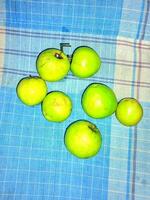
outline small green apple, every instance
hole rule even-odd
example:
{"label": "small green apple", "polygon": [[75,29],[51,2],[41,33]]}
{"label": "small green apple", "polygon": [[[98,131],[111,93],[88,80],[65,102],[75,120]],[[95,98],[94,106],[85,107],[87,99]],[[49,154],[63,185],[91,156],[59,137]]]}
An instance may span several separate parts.
{"label": "small green apple", "polygon": [[115,111],[117,107],[117,100],[115,95],[112,89],[105,85],[100,83],[92,83],[86,88],[82,96],[81,102],[82,104],[83,109],[88,116],[95,118],[102,118],[107,117],[113,114]]}
{"label": "small green apple", "polygon": [[64,142],[67,149],[70,152],[74,155],[79,158],[89,158],[95,156],[99,151],[101,147],[102,143],[102,137],[100,132],[98,128],[92,123],[88,121],[84,120],[78,120],[80,121],[76,121],[69,125],[67,129],[66,130],[64,138]]}
{"label": "small green apple", "polygon": [[70,116],[72,109],[72,102],[69,96],[64,93],[60,91],[52,91],[45,97],[42,103],[42,112],[44,116],[48,121],[57,122],[61,122],[65,120]]}
{"label": "small green apple", "polygon": [[132,126],[137,125],[142,118],[143,114],[143,110],[141,105],[140,104],[136,99],[128,97],[129,98],[123,98],[118,104],[116,111],[116,117],[120,122],[121,123],[126,126]]}
{"label": "small green apple", "polygon": [[101,62],[101,60],[99,56],[95,50],[89,47],[85,46],[78,47],[74,52],[72,57],[71,68],[72,73],[76,76],[82,78],[87,78],[92,76],[96,73],[97,73],[100,68]]}
{"label": "small green apple", "polygon": [[44,80],[43,80],[39,77],[33,76],[35,77],[29,76],[31,77],[26,77],[20,80],[17,86],[16,91],[19,98],[23,103],[29,106],[33,106],[38,104],[42,102],[47,93],[48,88]]}
{"label": "small green apple", "polygon": [[53,82],[54,81],[58,81],[64,78],[67,74],[70,68],[70,63],[68,58],[61,50],[52,48],[50,48],[43,51],[39,54],[37,58],[36,63],[37,70],[41,78],[47,81]]}

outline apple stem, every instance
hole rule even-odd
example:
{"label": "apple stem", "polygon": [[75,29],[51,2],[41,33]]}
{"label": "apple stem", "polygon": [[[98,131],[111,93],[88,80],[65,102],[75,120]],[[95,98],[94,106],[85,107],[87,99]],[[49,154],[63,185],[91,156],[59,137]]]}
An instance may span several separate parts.
{"label": "apple stem", "polygon": [[[60,43],[60,49],[63,53],[64,51],[64,47],[71,47],[70,43]],[[69,61],[71,61],[72,57],[71,55],[67,55]]]}
{"label": "apple stem", "polygon": [[72,58],[72,56],[71,55],[67,55],[69,61],[71,62]]}
{"label": "apple stem", "polygon": [[63,59],[64,58],[60,55],[62,54],[56,53],[55,53],[55,57],[59,59]]}
{"label": "apple stem", "polygon": [[88,126],[89,129],[93,131],[91,132],[95,132],[96,133],[97,132],[97,128],[94,126]]}
{"label": "apple stem", "polygon": [[71,47],[70,43],[60,43],[60,49],[63,53],[64,52],[63,49],[65,47]]}

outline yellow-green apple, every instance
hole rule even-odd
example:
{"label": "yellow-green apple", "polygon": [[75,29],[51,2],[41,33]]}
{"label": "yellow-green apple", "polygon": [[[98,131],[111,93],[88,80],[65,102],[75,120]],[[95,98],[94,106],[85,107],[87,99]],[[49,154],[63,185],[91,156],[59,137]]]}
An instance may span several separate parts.
{"label": "yellow-green apple", "polygon": [[116,111],[116,117],[119,121],[121,123],[126,126],[133,126],[137,125],[142,118],[143,114],[143,109],[140,103],[134,98],[127,97],[120,100],[120,102],[118,104]]}
{"label": "yellow-green apple", "polygon": [[46,80],[47,81],[53,82],[54,81],[58,81],[62,79],[68,74],[70,67],[70,63],[68,58],[61,50],[53,48],[49,48],[41,52],[38,56],[36,61],[36,65],[37,71],[42,79]]}
{"label": "yellow-green apple", "polygon": [[16,91],[19,98],[23,103],[29,106],[33,106],[38,104],[42,102],[47,93],[48,88],[44,80],[43,81],[40,77],[34,76],[28,76],[30,77],[26,77],[20,80],[17,86]]}
{"label": "yellow-green apple", "polygon": [[61,122],[65,120],[70,116],[72,109],[72,102],[69,96],[64,93],[60,91],[53,91],[48,94],[47,95],[44,99],[42,103],[42,112],[44,116],[48,121],[57,122]]}
{"label": "yellow-green apple", "polygon": [[74,155],[79,158],[89,158],[95,156],[99,151],[101,147],[102,143],[102,137],[100,132],[98,128],[92,123],[88,121],[84,120],[78,120],[69,125],[65,132],[64,141],[66,147],[68,151]]}
{"label": "yellow-green apple", "polygon": [[92,76],[96,73],[97,73],[100,68],[101,62],[101,60],[99,56],[95,50],[89,47],[85,46],[81,46],[76,49],[75,50],[72,56],[71,66],[71,70],[74,75],[81,78],[87,78]]}
{"label": "yellow-green apple", "polygon": [[82,96],[81,102],[82,104],[83,109],[88,116],[95,118],[102,118],[107,117],[113,114],[115,111],[117,107],[117,99],[112,89],[105,85],[100,83],[92,83],[86,88]]}

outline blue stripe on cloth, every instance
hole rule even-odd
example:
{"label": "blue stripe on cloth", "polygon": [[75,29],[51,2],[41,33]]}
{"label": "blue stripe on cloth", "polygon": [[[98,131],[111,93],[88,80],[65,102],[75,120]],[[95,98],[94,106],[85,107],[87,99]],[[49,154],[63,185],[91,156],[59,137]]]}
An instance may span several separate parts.
{"label": "blue stripe on cloth", "polygon": [[[18,39],[17,31],[15,35],[15,33],[9,34],[9,30],[7,36],[7,41],[12,41],[7,43],[6,44],[6,50],[8,53],[7,60],[5,60],[5,66],[8,66],[9,70],[13,65],[14,70],[13,71],[14,75],[12,74],[5,73],[3,77],[4,82],[8,87],[9,83],[5,83],[5,80],[13,80],[16,73],[20,71],[21,74],[23,72],[20,70],[26,69],[26,75],[30,71],[35,72],[35,60],[37,55],[39,51],[49,47],[59,46],[58,45],[61,41],[61,33],[59,38],[54,34],[48,38],[41,36],[37,31],[38,38],[33,36],[31,41],[29,41],[31,38],[24,34],[20,33]],[[68,93],[68,87],[73,88],[78,88],[78,92],[78,94],[82,93],[83,89],[90,83],[94,81],[98,82],[101,81],[100,77],[105,78],[109,77],[112,81],[108,80],[107,84],[111,87],[113,87],[114,81],[115,60],[116,48],[116,40],[111,45],[109,44],[110,40],[105,40],[105,38],[102,38],[102,41],[96,42],[93,37],[93,42],[91,42],[91,38],[87,37],[86,41],[82,42],[82,38],[76,36],[76,40],[74,41],[71,40],[71,44],[73,49],[77,46],[81,45],[88,45],[96,49],[102,57],[105,57],[107,51],[108,54],[107,57],[109,60],[113,59],[113,63],[107,63],[103,62],[103,66],[101,70],[96,74],[95,78],[83,80],[81,85],[78,87],[77,86],[78,79],[73,79],[73,76],[68,76],[67,79],[53,84],[52,82],[50,85],[50,89],[53,88],[53,90],[62,90]],[[94,183],[94,187],[99,188],[99,192],[89,190],[87,193],[87,188],[82,187],[82,194],[79,193],[79,197],[81,195],[83,199],[91,195],[91,199],[99,199],[99,195],[103,199],[107,199],[108,188],[109,174],[110,143],[111,125],[111,118],[106,120],[106,124],[102,125],[102,134],[104,134],[103,140],[106,148],[105,149],[105,162],[104,160],[100,163],[94,162],[94,166],[99,166],[97,170],[93,169],[95,176]],[[80,188],[70,188],[70,196],[72,197],[74,192],[78,192],[76,191]],[[17,79],[19,82],[20,76],[16,75],[15,83],[11,83],[10,87],[14,87],[14,84],[17,84]],[[61,189],[59,190],[62,194],[66,189],[60,185]],[[86,183],[87,175],[84,178],[83,184],[80,184],[81,186]],[[17,46],[19,39],[20,41],[20,46]],[[62,164],[62,168],[66,168],[66,166]],[[80,102],[78,103],[75,102],[75,105],[79,105]],[[67,88],[66,86],[67,81],[69,85]],[[63,176],[60,176],[60,179],[64,179]],[[76,178],[72,177],[75,182]],[[77,99],[76,95],[73,99]],[[82,117],[82,115],[79,117],[84,118],[87,116]],[[76,177],[80,180],[80,176]],[[83,168],[86,169],[86,164]],[[87,118],[91,121],[93,119]],[[29,46],[29,42],[32,44]],[[24,54],[28,55],[24,57]],[[62,184],[64,184],[63,180],[62,180]],[[16,61],[14,64],[14,59]],[[77,107],[73,109],[78,109]],[[97,121],[94,122],[97,124]],[[81,39],[78,41],[77,39]],[[81,168],[77,166],[79,169]],[[51,45],[53,46],[46,46]],[[29,65],[26,64],[29,63]],[[56,182],[57,185],[57,179]]]}
{"label": "blue stripe on cloth", "polygon": [[68,0],[60,1],[51,1],[47,2],[43,1],[14,1],[8,0],[6,3],[6,27],[12,27],[34,29],[38,29],[52,31],[82,33],[88,33],[97,34],[117,36],[120,24],[122,8],[122,4],[123,0],[111,1],[113,0],[94,1],[90,1],[86,0],[81,2],[77,1],[73,2]]}
{"label": "blue stripe on cloth", "polygon": [[[74,199],[78,199],[87,200],[88,198],[94,200],[99,199],[107,199],[109,162],[111,122],[110,118],[103,120],[94,120],[87,116],[82,110],[80,103],[80,95],[69,93],[68,95],[72,98],[74,107],[73,113],[69,119],[63,123],[51,123],[45,120],[41,113],[41,109],[40,106],[32,107],[28,107],[22,104],[17,97],[15,89],[2,87],[0,90],[0,106],[1,110],[0,133],[0,147],[1,162],[0,169],[1,171],[0,182],[3,183],[0,189],[0,199],[13,198],[27,199],[32,199],[40,197],[43,198],[57,199],[58,196],[62,199]],[[73,121],[79,119],[79,115],[81,119],[86,119],[92,121],[100,128],[103,138],[103,145],[102,149],[98,155],[91,159],[84,160],[75,158],[65,148],[63,140],[66,127]]]}
{"label": "blue stripe on cloth", "polygon": [[[134,56],[133,68],[132,73],[133,73],[132,77],[132,80],[135,80],[136,74],[136,68],[137,54],[136,41],[138,39],[139,39],[142,27],[143,27],[142,24],[144,14],[145,2],[144,0],[143,0],[141,4],[141,12],[139,20],[137,32],[136,37],[136,39],[134,42],[134,48],[133,46]],[[127,183],[126,196],[126,200],[130,199],[129,198],[129,194],[131,185],[128,183],[130,183],[131,171],[130,173],[131,163],[132,165],[131,160],[131,150],[132,144],[131,146],[132,142],[132,134],[134,134],[134,131],[131,131],[134,129],[130,129],[129,132],[129,141],[128,146],[129,144],[128,153],[128,162],[127,177],[127,181],[128,185]],[[135,87],[132,86],[131,91],[131,96],[134,97]]]}
{"label": "blue stripe on cloth", "polygon": [[[140,189],[139,188],[136,183],[137,183],[138,175],[137,177],[138,172],[137,168],[138,164],[137,161],[140,156],[138,156],[142,153],[140,152],[139,154],[138,149],[140,145],[138,145],[138,128],[136,125],[134,132],[134,143],[133,160],[133,169],[132,186],[132,200],[135,200],[136,196],[138,192],[136,192]],[[141,21],[145,21],[142,23],[144,24],[141,32],[142,32],[140,40],[144,38],[145,30],[148,18],[149,5],[149,1],[147,1],[146,7],[146,11],[144,15],[144,20]],[[141,77],[141,67],[140,65],[137,69],[136,75],[138,80],[140,81]],[[138,56],[139,54],[139,60],[141,63],[142,57],[142,52],[140,46],[139,49]],[[140,88],[138,86],[136,89],[136,94],[137,92],[136,96],[138,100],[139,98],[139,92]],[[141,191],[140,193],[144,196],[145,195],[147,195],[145,188],[145,185],[142,190],[143,191],[144,189],[143,195]],[[144,186],[146,182],[147,184],[147,180],[143,179],[144,180],[144,184],[143,184]],[[147,158],[148,156],[146,155],[145,157]],[[145,110],[143,111],[145,112]],[[143,114],[145,115],[145,113]],[[147,150],[147,147],[146,148]],[[142,156],[143,158],[143,155]]]}
{"label": "blue stripe on cloth", "polygon": [[5,12],[6,14],[5,9],[5,1],[0,1],[0,26],[2,26],[0,27],[5,26],[6,19]]}
{"label": "blue stripe on cloth", "polygon": [[[133,2],[129,0],[125,0],[123,6],[121,20],[120,24],[120,28],[119,35],[121,36],[133,38],[135,39],[137,37],[138,27],[139,23],[141,19],[141,13],[143,10],[143,14],[147,11],[143,9],[144,3],[149,2],[149,0],[144,1],[142,0],[138,0]],[[149,28],[149,24],[148,26],[147,24],[145,33],[145,37],[144,39],[149,41],[150,39]],[[148,22],[150,22],[150,14],[148,17]],[[144,23],[141,25],[144,26]]]}
{"label": "blue stripe on cloth", "polygon": [[144,14],[145,2],[145,0],[143,0],[141,6],[141,12],[139,21],[138,26],[137,34],[136,35],[136,39],[139,39],[141,30],[143,26],[142,25],[143,18]]}
{"label": "blue stripe on cloth", "polygon": [[150,27],[149,29],[150,25],[149,27],[150,21],[150,1],[147,1],[147,12],[146,10],[147,14],[147,23],[145,24],[146,28],[145,26],[145,31],[143,35],[142,34],[142,39],[146,41],[146,40],[149,41],[150,41],[150,29],[149,31]]}
{"label": "blue stripe on cloth", "polygon": [[[70,183],[69,194],[71,199],[77,193],[76,198],[84,200],[90,197],[92,200],[99,199],[107,199],[108,191],[109,172],[109,168],[111,129],[111,118],[108,118],[100,125],[103,136],[103,141],[105,148],[102,150],[106,153],[99,159],[103,159],[101,161],[97,161],[92,162],[95,167],[92,167],[92,174],[88,175],[89,174],[80,171],[81,167],[80,165],[71,164],[73,168],[72,172],[77,171],[78,176],[67,174],[65,180],[63,175],[54,176],[55,172],[52,175],[51,179],[55,181],[55,184],[51,184],[48,193],[53,194],[53,198],[55,198],[56,188],[57,187],[58,192],[56,193],[65,199],[65,194],[69,192],[67,192],[68,184],[67,186],[68,178]],[[37,35],[31,38],[31,33],[25,34],[21,32],[14,31],[13,33],[8,30],[7,39],[6,48],[6,52],[8,52],[7,58],[5,61],[5,66],[18,70],[26,69],[26,72],[31,71],[35,72],[35,61],[37,53],[46,48],[51,47],[57,47],[64,37],[61,33],[59,37],[56,37],[55,33],[47,37],[43,35],[38,32],[33,32]],[[107,63],[103,62],[103,66],[94,79],[89,79],[82,81],[82,85],[77,85],[78,80],[69,79],[53,84],[51,83],[50,89],[56,90],[60,89],[68,93],[68,88],[78,88],[78,95],[83,92],[81,90],[85,88],[88,84],[94,81],[103,81],[99,78],[101,77],[105,78],[109,77],[113,81],[108,80],[108,85],[113,87],[114,81],[114,77],[116,50],[116,46],[117,42],[113,41],[111,45],[109,39],[105,41],[105,37],[100,41],[96,42],[96,39],[88,38],[84,41],[82,38],[86,39],[85,34],[81,38],[76,35],[76,40],[71,40],[72,35],[66,37],[71,41],[72,48],[81,45],[88,45],[96,49],[99,54],[103,57],[105,57],[107,51],[107,57],[109,60],[113,59],[113,63]],[[12,82],[17,71],[13,70],[13,74],[5,73],[3,77],[3,83],[10,87],[14,87],[14,83]],[[23,184],[26,189],[26,193],[30,193],[30,189],[32,180],[32,178],[29,183]],[[78,114],[82,118],[86,119],[93,120],[84,115],[79,112],[77,107],[74,108]],[[84,163],[82,165],[83,170],[88,171],[89,166]],[[79,103],[75,102],[74,105],[79,105],[80,101],[76,95],[71,99],[77,100],[77,98]],[[61,166],[62,170],[66,169],[68,167],[62,162]],[[21,77],[16,75],[15,85],[20,78]],[[59,158],[59,154],[54,154],[58,159],[63,157],[63,153]],[[5,82],[7,80],[11,80],[11,85]],[[44,175],[40,175],[39,179],[42,179]],[[80,187],[82,188],[82,192],[78,192]],[[60,170],[57,163],[56,169]],[[66,82],[70,85],[66,88]],[[34,133],[36,128],[36,123],[34,126]],[[53,129],[57,131],[56,127],[55,125]],[[26,110],[22,113],[30,112]],[[90,185],[84,188],[84,185],[89,185]],[[98,124],[97,120],[93,121]],[[53,160],[51,154],[50,159]],[[78,187],[74,187],[74,185],[78,185]],[[42,186],[40,186],[40,190],[42,190]],[[16,117],[16,120],[21,120]],[[23,161],[20,159],[20,164]],[[25,53],[28,55],[24,57]],[[33,165],[35,168],[37,164]],[[18,188],[17,193],[20,189]],[[30,156],[31,158],[35,156]],[[60,185],[57,183],[60,182]],[[71,120],[75,117],[75,115]],[[34,119],[30,119],[31,121]]]}
{"label": "blue stripe on cloth", "polygon": [[129,134],[128,149],[128,158],[127,173],[127,180],[126,195],[126,200],[129,200],[130,186],[130,175],[131,171],[130,173],[131,165],[131,155],[132,141],[132,135],[133,133],[131,127],[129,130]]}
{"label": "blue stripe on cloth", "polygon": [[[97,39],[93,37],[89,37],[85,35],[84,36],[80,35],[81,36],[74,35],[74,39],[72,39],[73,35],[65,35],[60,33],[58,36],[54,33],[51,33],[47,38],[48,32],[44,32],[42,36],[39,31],[29,32],[25,34],[23,31],[14,31],[6,30],[6,41],[5,54],[7,55],[7,59],[5,59],[5,64],[6,68],[4,69],[6,73],[3,76],[4,83],[6,83],[6,80],[11,80],[10,87],[14,86],[17,82],[19,78],[19,74],[22,75],[36,75],[36,70],[35,63],[38,53],[44,49],[49,48],[59,48],[59,43],[63,41],[60,39],[65,37],[64,41],[66,42],[70,41],[71,46],[69,54],[72,54],[75,48],[82,45],[90,46],[96,50],[101,57],[103,61],[102,62],[102,66],[99,72],[95,76],[88,79],[83,79],[85,80],[81,83],[86,85],[90,79],[90,81],[96,81],[107,82],[112,88],[114,83],[114,76],[115,64],[116,60],[114,59],[116,56],[116,48],[117,40],[112,40],[112,42],[108,39],[104,37],[100,37]],[[13,73],[18,74],[15,79],[10,77],[14,77]],[[66,78],[75,79],[75,77],[69,76]],[[53,87],[54,87],[60,84],[56,82]],[[76,81],[74,86],[72,87],[76,87]],[[107,54],[107,61],[105,58]],[[7,82],[7,87],[9,84]],[[31,35],[33,35],[32,37],[31,39]],[[132,66],[132,61],[131,64]]]}

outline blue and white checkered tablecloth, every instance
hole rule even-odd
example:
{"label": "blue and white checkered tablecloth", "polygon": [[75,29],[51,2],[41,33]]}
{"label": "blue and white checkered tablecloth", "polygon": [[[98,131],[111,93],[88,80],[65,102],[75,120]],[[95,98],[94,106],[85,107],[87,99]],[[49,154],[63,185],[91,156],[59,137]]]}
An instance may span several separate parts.
{"label": "blue and white checkered tablecloth", "polygon": [[[0,200],[150,200],[150,0],[144,0],[56,0],[0,0]],[[16,95],[16,86],[19,80],[25,76],[37,74],[35,64],[36,58],[39,52],[47,48],[52,47],[59,48],[59,43],[68,42],[71,44],[71,48],[65,49],[66,53],[71,54],[76,47],[83,45],[89,46],[93,48],[98,52],[102,59],[102,66],[100,71],[94,76],[88,79],[79,79],[73,76],[70,71],[68,76],[61,81],[54,83],[48,83],[49,91],[56,90],[60,90],[66,92],[72,99],[74,107],[71,117],[62,123],[51,123],[45,120],[41,113],[41,106],[29,107],[22,104]],[[82,110],[80,101],[82,93],[88,84],[93,82],[99,82],[109,85],[115,92],[118,99],[129,96],[137,98],[142,104],[144,111],[143,119],[138,126],[129,128],[122,125],[117,121],[114,115],[105,119],[97,120],[88,117]],[[64,133],[67,126],[72,122],[79,119],[86,119],[96,124],[101,131],[103,139],[103,145],[101,150],[94,158],[83,160],[72,156],[66,149],[64,145]]]}

